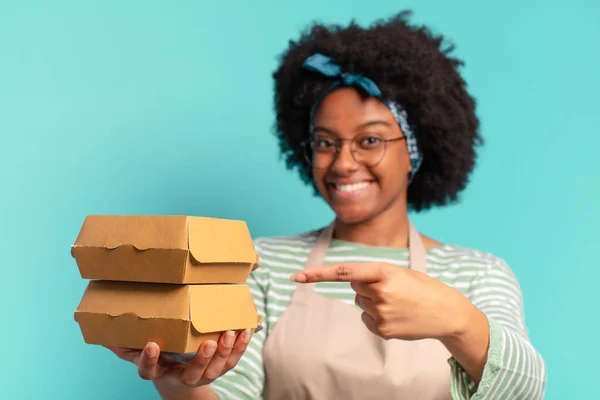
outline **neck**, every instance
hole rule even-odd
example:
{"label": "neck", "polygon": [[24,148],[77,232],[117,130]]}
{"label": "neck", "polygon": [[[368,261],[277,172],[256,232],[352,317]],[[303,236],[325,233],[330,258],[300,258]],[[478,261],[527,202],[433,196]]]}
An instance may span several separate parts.
{"label": "neck", "polygon": [[335,223],[335,231],[334,236],[336,239],[358,243],[371,246],[379,246],[388,247],[407,248],[409,241],[409,220],[405,206],[395,206],[368,220],[357,223],[345,223],[338,219]]}

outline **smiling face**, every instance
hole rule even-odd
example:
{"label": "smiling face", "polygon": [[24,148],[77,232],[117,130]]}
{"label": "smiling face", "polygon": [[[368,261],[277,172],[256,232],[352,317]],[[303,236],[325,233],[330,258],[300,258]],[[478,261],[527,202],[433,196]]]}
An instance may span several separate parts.
{"label": "smiling face", "polygon": [[[343,140],[337,157],[331,157],[331,161],[326,165],[312,166],[316,186],[322,196],[335,213],[338,220],[347,224],[354,224],[368,221],[387,214],[406,213],[406,193],[411,165],[405,142],[401,140],[391,141],[385,144],[386,148],[383,158],[374,166],[369,166],[362,162],[357,162],[351,151],[351,141]],[[317,143],[330,143],[337,139],[348,139],[359,138],[363,149],[367,149],[375,141],[370,137],[379,137],[385,139],[397,139],[403,135],[393,115],[386,105],[374,98],[362,98],[353,88],[343,88],[330,93],[320,104],[313,121],[315,138]]]}

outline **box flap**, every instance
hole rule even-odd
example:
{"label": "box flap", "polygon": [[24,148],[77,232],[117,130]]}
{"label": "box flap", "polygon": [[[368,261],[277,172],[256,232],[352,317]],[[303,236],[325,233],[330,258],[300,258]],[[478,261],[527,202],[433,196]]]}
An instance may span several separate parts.
{"label": "box flap", "polygon": [[198,333],[203,333],[250,328],[256,328],[258,324],[257,312],[254,303],[249,287],[245,285],[228,284],[230,285],[200,285],[190,286],[190,315],[193,327]]}
{"label": "box flap", "polygon": [[151,248],[162,249],[187,249],[187,217],[183,216],[127,216],[105,215],[91,215],[86,217],[75,243],[72,248],[83,247],[103,247],[107,249],[113,249],[123,246],[132,246],[139,250],[146,250]]}
{"label": "box flap", "polygon": [[258,314],[257,317],[257,326],[255,330],[255,333],[257,333],[264,329],[262,315]]}
{"label": "box flap", "polygon": [[256,253],[256,261],[253,266],[252,268],[252,272],[260,267],[260,257],[259,253]]}
{"label": "box flap", "polygon": [[188,217],[189,241],[189,246],[191,255],[194,260],[199,263],[241,263],[254,264],[257,258],[251,236],[245,221],[212,218],[206,217]]}
{"label": "box flap", "polygon": [[142,319],[163,318],[189,320],[189,309],[188,298],[189,286],[145,283],[102,281],[91,281],[88,285],[76,312],[81,312],[107,314],[114,317],[126,314],[133,314]]}

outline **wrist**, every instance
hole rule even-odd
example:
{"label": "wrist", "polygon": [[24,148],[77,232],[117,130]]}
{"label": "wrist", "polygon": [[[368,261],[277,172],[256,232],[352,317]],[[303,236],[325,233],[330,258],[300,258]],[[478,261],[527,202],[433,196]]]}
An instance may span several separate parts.
{"label": "wrist", "polygon": [[440,341],[447,349],[455,360],[466,372],[473,381],[478,384],[482,376],[487,359],[490,342],[490,329],[489,322],[486,315],[465,298],[467,305],[464,305],[462,310],[455,312],[456,322],[446,337],[440,339]]}
{"label": "wrist", "polygon": [[479,332],[484,331],[489,332],[489,325],[486,315],[475,306],[466,298],[462,298],[459,306],[456,306],[451,312],[447,314],[450,320],[447,325],[449,327],[447,333],[440,340],[444,343],[452,343],[459,344],[470,340],[473,332]]}

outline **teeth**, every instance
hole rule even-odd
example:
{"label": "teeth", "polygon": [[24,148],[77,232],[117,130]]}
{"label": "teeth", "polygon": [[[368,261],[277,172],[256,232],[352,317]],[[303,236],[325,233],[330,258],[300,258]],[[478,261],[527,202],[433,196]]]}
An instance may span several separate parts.
{"label": "teeth", "polygon": [[358,182],[360,183],[346,184],[338,184],[336,185],[336,189],[342,192],[352,192],[366,188],[369,184],[369,182]]}

